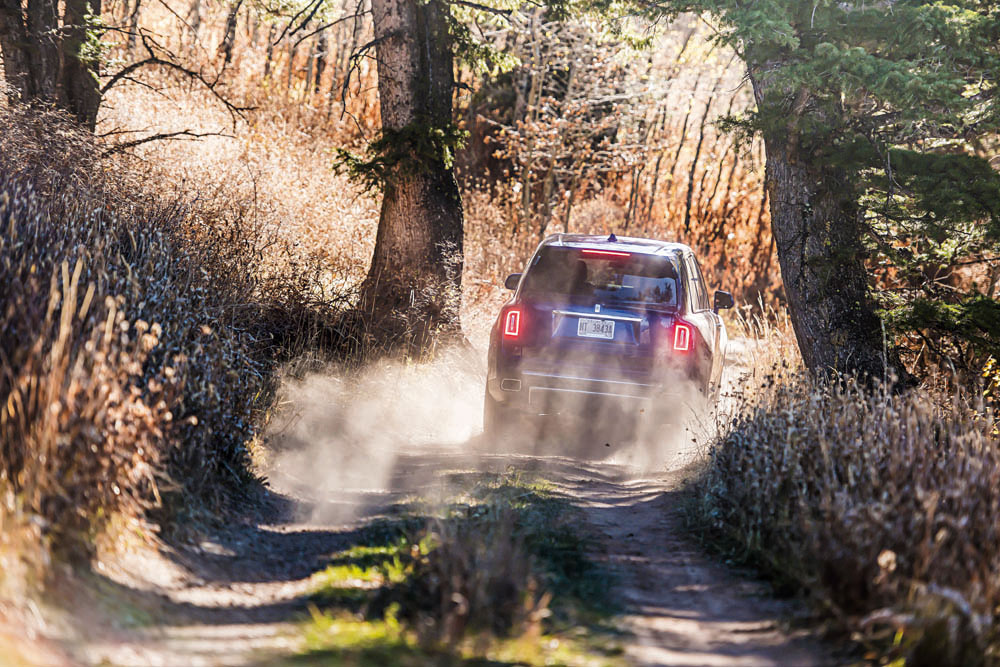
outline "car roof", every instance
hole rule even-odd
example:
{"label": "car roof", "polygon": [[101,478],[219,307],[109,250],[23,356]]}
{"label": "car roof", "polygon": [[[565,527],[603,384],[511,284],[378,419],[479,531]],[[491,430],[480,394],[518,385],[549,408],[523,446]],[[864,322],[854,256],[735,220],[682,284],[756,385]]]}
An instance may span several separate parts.
{"label": "car roof", "polygon": [[683,254],[691,252],[690,247],[683,244],[653,239],[632,237],[574,234],[559,233],[550,235],[543,240],[540,247],[552,246],[558,247],[600,249],[604,250],[616,250],[635,253],[668,255],[669,254]]}

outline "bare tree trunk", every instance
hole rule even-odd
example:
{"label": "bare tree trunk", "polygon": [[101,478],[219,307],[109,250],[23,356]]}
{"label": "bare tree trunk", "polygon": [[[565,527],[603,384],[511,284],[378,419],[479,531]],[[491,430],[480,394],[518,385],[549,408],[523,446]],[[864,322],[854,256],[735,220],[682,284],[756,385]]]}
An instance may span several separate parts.
{"label": "bare tree trunk", "polygon": [[[101,97],[97,75],[91,62],[85,58],[84,47],[87,37],[87,15],[92,12],[85,0],[65,0],[61,24],[59,19],[57,0],[30,0],[25,8],[16,0],[0,0],[0,47],[3,57],[5,78],[11,89],[10,96],[23,102],[33,101],[57,106],[66,110],[88,129],[93,130]],[[101,10],[98,2],[96,12]]]}
{"label": "bare tree trunk", "polygon": [[[717,156],[717,163],[718,167],[711,191],[706,200],[699,197],[699,217],[703,218],[711,212],[711,207],[718,192],[719,185],[721,184],[725,162],[725,158],[729,153],[730,149],[733,149],[733,165],[737,160],[738,151],[733,143],[729,143],[725,148],[722,153]],[[730,100],[728,108],[724,117],[731,117],[733,106],[738,93],[734,93]],[[718,237],[724,224],[724,217],[720,221],[715,230],[712,237],[713,240]],[[717,148],[720,142],[720,137],[716,135],[713,148]]]}
{"label": "bare tree trunk", "polygon": [[[417,346],[425,346],[436,331],[458,331],[463,241],[463,213],[459,190],[452,168],[442,155],[419,155],[416,141],[407,146],[409,165],[402,163],[390,167],[385,187],[373,259],[363,290],[364,304],[376,317],[405,312],[409,339]],[[384,137],[404,142],[411,133],[427,132],[452,122],[454,77],[452,46],[447,22],[448,6],[443,0],[374,0],[372,4],[376,41],[380,106]]]}
{"label": "bare tree trunk", "polygon": [[268,80],[271,70],[271,66],[272,66],[275,30],[275,25],[272,23],[269,28],[267,36],[267,44],[265,53],[265,57],[263,78]]}
{"label": "bare tree trunk", "polygon": [[[655,202],[657,197],[661,170],[661,164],[666,151],[662,148],[658,153],[653,170],[653,179],[650,187],[649,200],[647,204],[645,212],[641,221],[645,226],[650,223]],[[660,126],[658,132],[659,135],[663,135],[666,127],[666,107],[661,114]]]}
{"label": "bare tree trunk", "polygon": [[294,45],[294,41],[292,39],[288,39],[288,57],[286,76],[286,99],[291,90],[295,60],[297,49]]}
{"label": "bare tree trunk", "polygon": [[704,139],[706,122],[710,109],[712,101],[711,95],[709,99],[706,103],[699,130],[699,136],[694,155],[691,164],[688,177],[688,184],[685,202],[685,212],[683,226],[685,233],[690,233],[690,228],[692,200],[694,187],[695,175]]}
{"label": "bare tree trunk", "polygon": [[101,101],[100,82],[92,64],[85,58],[84,49],[87,38],[87,14],[100,15],[100,0],[65,0],[63,26],[64,36],[61,44],[63,53],[63,64],[62,81],[67,109],[77,120],[91,131],[95,130],[98,111]]}
{"label": "bare tree trunk", "polygon": [[323,30],[320,34],[318,39],[316,61],[316,65],[314,85],[314,94],[319,94],[321,89],[322,78],[327,65],[328,40],[327,31]]}
{"label": "bare tree trunk", "polygon": [[796,94],[772,86],[766,76],[759,73],[774,67],[770,63],[767,69],[751,67],[750,72],[758,108],[782,109],[789,120],[787,127],[771,129],[763,134],[766,151],[766,181],[771,213],[771,223],[791,318],[802,357],[808,368],[821,372],[835,371],[860,374],[869,378],[880,379],[893,372],[903,382],[910,381],[897,356],[885,350],[882,326],[868,295],[868,275],[864,264],[863,213],[850,179],[843,169],[814,154],[815,150],[799,145],[798,120],[810,113],[808,93],[804,89]]}
{"label": "bare tree trunk", "polygon": [[189,13],[189,21],[193,34],[193,44],[198,41],[202,19],[201,14],[201,0],[194,0]]}
{"label": "bare tree trunk", "polygon": [[[314,67],[316,56],[316,46],[314,42],[311,46],[307,46],[307,64],[305,80],[305,88],[304,92],[306,100],[309,101],[311,97]],[[308,30],[308,23],[303,27]]]}
{"label": "bare tree trunk", "polygon": [[30,54],[27,47],[29,41],[20,0],[0,0],[0,54],[3,58],[4,78],[8,85],[8,93],[12,100],[34,98],[36,94],[34,76],[30,66]]}
{"label": "bare tree trunk", "polygon": [[60,50],[58,40],[59,27],[57,10],[58,0],[29,0],[27,4],[26,20],[27,32],[27,49],[29,56],[29,69],[34,80],[34,97],[42,101],[62,106],[64,101],[60,88]]}
{"label": "bare tree trunk", "polygon": [[224,37],[220,46],[220,50],[224,56],[224,66],[228,65],[231,61],[232,57],[232,53],[235,41],[236,32],[238,17],[238,13],[242,5],[243,0],[239,0],[231,7],[227,16]]}
{"label": "bare tree trunk", "polygon": [[129,18],[129,32],[127,42],[127,49],[130,53],[134,50],[138,28],[141,5],[141,0],[136,0]]}

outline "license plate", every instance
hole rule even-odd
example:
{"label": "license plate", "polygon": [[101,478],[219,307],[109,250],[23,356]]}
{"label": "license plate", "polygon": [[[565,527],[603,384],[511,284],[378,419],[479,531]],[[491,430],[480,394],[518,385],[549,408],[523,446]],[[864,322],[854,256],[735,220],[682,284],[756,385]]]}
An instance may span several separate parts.
{"label": "license plate", "polygon": [[614,320],[605,320],[585,318],[578,319],[578,336],[583,337],[606,339],[610,340],[614,338]]}

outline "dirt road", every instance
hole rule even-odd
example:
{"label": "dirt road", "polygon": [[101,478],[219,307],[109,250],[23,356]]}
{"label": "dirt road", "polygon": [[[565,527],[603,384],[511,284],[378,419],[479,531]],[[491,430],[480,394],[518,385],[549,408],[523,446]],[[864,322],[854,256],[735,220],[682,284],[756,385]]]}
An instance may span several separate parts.
{"label": "dirt road", "polygon": [[[626,466],[556,457],[470,455],[467,448],[448,447],[398,457],[386,488],[354,490],[339,497],[314,498],[292,478],[274,470],[275,493],[263,513],[195,545],[176,545],[162,552],[143,548],[105,568],[105,573],[133,599],[138,618],[134,626],[96,632],[77,646],[76,657],[89,664],[206,665],[265,664],[298,649],[300,641],[291,622],[305,617],[310,575],[326,566],[331,554],[349,546],[356,531],[372,518],[391,514],[394,503],[415,493],[431,494],[441,490],[441,473],[519,470],[540,472],[583,510],[586,522],[579,530],[594,539],[593,559],[605,562],[618,576],[614,593],[624,605],[623,627],[632,634],[622,640],[628,662],[641,665],[814,665],[834,663],[823,645],[780,628],[792,608],[769,597],[765,588],[726,569],[701,553],[679,527],[677,488],[682,476],[676,471],[656,476],[640,475]],[[308,517],[354,515],[352,520],[340,523],[317,522]]]}
{"label": "dirt road", "polygon": [[276,421],[265,465],[271,492],[262,505],[249,508],[242,520],[211,531],[196,542],[167,544],[157,549],[144,545],[98,565],[99,584],[116,606],[97,615],[115,621],[62,637],[76,659],[89,664],[140,665],[224,665],[269,664],[296,652],[303,642],[297,622],[306,618],[311,576],[329,565],[332,554],[349,548],[367,524],[398,511],[399,503],[415,496],[434,498],[461,490],[463,475],[523,470],[547,479],[553,491],[580,508],[583,520],[578,529],[592,547],[591,559],[604,563],[616,576],[612,596],[621,603],[622,646],[628,663],[640,665],[836,665],[829,647],[785,627],[795,608],[769,596],[766,587],[730,570],[703,553],[683,531],[679,495],[686,468],[698,455],[690,441],[659,453],[654,474],[628,463],[636,457],[616,455],[602,462],[571,457],[497,453],[478,433],[481,378],[458,368],[386,370],[347,387],[338,377],[324,377],[297,387],[285,400],[291,419]]}

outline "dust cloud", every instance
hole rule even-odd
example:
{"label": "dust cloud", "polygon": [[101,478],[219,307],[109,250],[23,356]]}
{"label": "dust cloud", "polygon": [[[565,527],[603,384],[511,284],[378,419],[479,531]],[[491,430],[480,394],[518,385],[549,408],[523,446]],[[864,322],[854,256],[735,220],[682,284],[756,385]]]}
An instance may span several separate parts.
{"label": "dust cloud", "polygon": [[587,395],[571,396],[559,401],[563,409],[560,414],[529,421],[523,425],[520,438],[516,435],[507,435],[502,441],[491,444],[497,451],[526,452],[537,455],[564,456],[593,461],[598,460],[625,467],[640,475],[683,467],[699,455],[712,430],[712,411],[709,403],[690,380],[677,375],[662,379],[664,392],[642,404],[626,404],[613,398],[595,400]]}
{"label": "dust cloud", "polygon": [[302,500],[303,521],[325,523],[349,521],[372,508],[370,504],[407,488],[423,493],[416,480],[399,480],[400,471],[412,477],[423,461],[428,480],[445,465],[496,469],[518,464],[518,457],[563,457],[607,462],[629,467],[639,474],[679,468],[695,457],[710,414],[701,395],[686,383],[679,383],[674,396],[662,403],[655,416],[623,413],[590,406],[577,418],[535,418],[502,439],[488,441],[482,434],[483,399],[485,384],[485,351],[462,348],[439,353],[431,363],[381,361],[356,372],[333,368],[301,378],[288,378],[284,383],[276,412],[266,434],[266,463],[264,471],[273,491]]}
{"label": "dust cloud", "polygon": [[299,379],[289,378],[283,385],[277,411],[266,434],[269,457],[265,471],[273,490],[313,502],[310,519],[323,522],[349,520],[362,510],[367,497],[389,492],[398,457],[454,450],[474,440],[482,431],[482,400],[485,374],[477,355],[466,349],[441,352],[432,363],[378,361],[357,372],[334,368]]}

